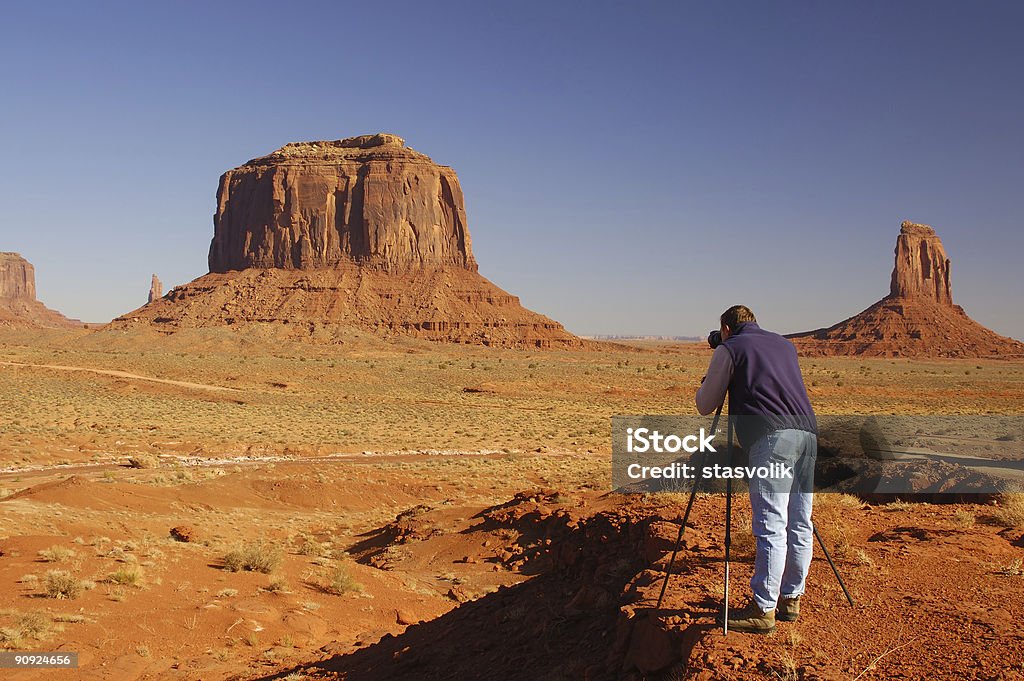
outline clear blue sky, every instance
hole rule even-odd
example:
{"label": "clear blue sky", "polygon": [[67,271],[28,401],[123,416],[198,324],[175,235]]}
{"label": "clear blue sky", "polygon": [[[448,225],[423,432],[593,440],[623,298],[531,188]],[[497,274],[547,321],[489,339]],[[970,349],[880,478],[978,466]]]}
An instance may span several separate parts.
{"label": "clear blue sky", "polygon": [[903,218],[934,225],[953,259],[954,299],[982,324],[1024,339],[1022,198],[1024,183],[1024,2],[708,2],[458,2],[346,3],[339,2],[5,3],[0,31],[0,250],[19,251],[36,265],[40,299],[70,316],[102,322],[144,303],[152,271],[170,288],[205,273],[219,174],[291,141],[391,131],[438,162],[455,167],[463,184],[475,252],[484,275],[577,333],[699,334],[715,326],[719,311],[739,301],[751,306],[768,328],[788,332],[828,325],[862,310],[887,292],[895,238]]}

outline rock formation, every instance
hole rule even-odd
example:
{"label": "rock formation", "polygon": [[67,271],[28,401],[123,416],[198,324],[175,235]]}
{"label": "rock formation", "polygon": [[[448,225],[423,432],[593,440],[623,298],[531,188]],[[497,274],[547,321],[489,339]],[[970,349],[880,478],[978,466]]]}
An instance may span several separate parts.
{"label": "rock formation", "polygon": [[903,221],[895,250],[895,262],[890,285],[890,298],[931,300],[944,305],[953,305],[950,281],[950,262],[939,238],[930,226]]}
{"label": "rock formation", "polygon": [[1018,356],[1024,355],[1024,343],[1001,336],[972,320],[961,307],[953,303],[950,276],[950,261],[939,238],[931,227],[904,221],[895,247],[895,263],[891,279],[889,295],[860,313],[831,327],[789,336],[803,355],[857,355],[891,357],[959,357],[968,358]]}
{"label": "rock formation", "polygon": [[155,273],[153,273],[151,281],[151,286],[148,297],[148,303],[152,303],[162,297],[162,283]]}
{"label": "rock formation", "polygon": [[36,299],[35,275],[34,266],[17,253],[0,252],[0,325],[11,326],[70,327],[82,326],[80,322],[66,318],[58,312],[48,308]]}
{"label": "rock formation", "polygon": [[400,333],[433,340],[513,347],[579,347],[585,344],[554,321],[523,308],[517,299],[479,275],[471,247],[461,187],[454,171],[409,148],[396,135],[378,134],[331,141],[293,143],[223,174],[219,184],[213,236],[208,257],[210,273],[113,322],[115,329],[145,324],[168,331],[182,328],[257,323],[289,325],[326,341],[353,327],[385,334]]}
{"label": "rock formation", "polygon": [[477,270],[471,251],[461,187],[453,169],[433,163],[428,157],[404,146],[404,140],[394,135],[380,133],[330,142],[294,143],[224,174],[220,180],[209,261],[211,273],[250,268],[314,269],[331,267],[343,261],[377,264],[390,268],[448,265]]}

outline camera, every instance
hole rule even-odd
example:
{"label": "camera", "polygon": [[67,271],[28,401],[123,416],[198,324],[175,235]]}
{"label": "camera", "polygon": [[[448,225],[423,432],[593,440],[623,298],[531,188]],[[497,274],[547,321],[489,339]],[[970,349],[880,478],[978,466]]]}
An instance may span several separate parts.
{"label": "camera", "polygon": [[707,340],[709,345],[712,349],[717,348],[723,342],[722,335],[720,330],[714,330],[709,333]]}

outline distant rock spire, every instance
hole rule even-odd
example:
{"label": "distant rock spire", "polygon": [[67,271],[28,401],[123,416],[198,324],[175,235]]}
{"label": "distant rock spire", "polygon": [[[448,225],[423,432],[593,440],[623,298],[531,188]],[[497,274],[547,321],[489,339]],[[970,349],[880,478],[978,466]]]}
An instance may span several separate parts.
{"label": "distant rock spire", "polygon": [[1024,357],[1024,343],[999,335],[971,319],[960,306],[953,304],[950,279],[950,261],[939,238],[930,226],[904,221],[897,239],[889,295],[860,313],[833,326],[789,336],[803,355],[859,355],[889,357]]}
{"label": "distant rock spire", "polygon": [[151,286],[148,298],[148,303],[152,303],[162,297],[162,283],[155,273],[153,273],[151,281]]}

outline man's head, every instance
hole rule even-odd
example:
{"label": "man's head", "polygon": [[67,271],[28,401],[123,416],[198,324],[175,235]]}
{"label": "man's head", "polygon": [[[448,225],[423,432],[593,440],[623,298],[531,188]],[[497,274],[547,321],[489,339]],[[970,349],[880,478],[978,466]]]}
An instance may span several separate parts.
{"label": "man's head", "polygon": [[750,322],[757,322],[753,313],[748,307],[741,305],[734,305],[726,310],[720,317],[721,331],[723,341],[729,338],[738,326],[743,323]]}

